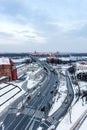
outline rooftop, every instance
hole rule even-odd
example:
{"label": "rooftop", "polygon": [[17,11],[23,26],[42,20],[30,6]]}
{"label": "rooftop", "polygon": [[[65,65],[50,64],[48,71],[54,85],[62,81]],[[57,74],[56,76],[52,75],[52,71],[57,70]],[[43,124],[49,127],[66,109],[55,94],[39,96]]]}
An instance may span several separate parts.
{"label": "rooftop", "polygon": [[8,65],[13,64],[13,61],[9,58],[2,57],[1,59],[0,57],[0,65]]}

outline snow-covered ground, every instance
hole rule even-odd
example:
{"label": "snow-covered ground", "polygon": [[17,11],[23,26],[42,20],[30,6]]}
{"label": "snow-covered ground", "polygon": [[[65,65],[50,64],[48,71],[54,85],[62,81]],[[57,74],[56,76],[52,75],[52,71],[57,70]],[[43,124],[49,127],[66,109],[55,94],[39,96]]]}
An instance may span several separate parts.
{"label": "snow-covered ground", "polygon": [[32,80],[28,80],[27,88],[30,89],[34,87],[37,83],[37,81]]}
{"label": "snow-covered ground", "polygon": [[[25,81],[17,81],[12,82],[10,83],[14,84],[14,85],[9,85],[8,87],[4,88],[2,88],[6,86],[7,85],[3,83],[1,84],[0,85],[0,104],[2,104],[5,100],[9,98],[19,91],[21,88],[21,90],[18,94],[13,97],[8,101],[1,106],[0,107],[0,113],[6,108],[15,100],[23,94],[25,93],[25,91],[22,87],[25,82],[26,82],[27,86],[27,89],[31,89],[33,87],[41,80],[42,76],[43,75],[38,75],[36,74],[43,70],[42,69],[42,68],[37,66],[37,65],[34,66],[32,63],[30,66],[31,66],[31,70],[30,70],[26,73],[27,77]],[[56,130],[70,130],[71,128],[77,120],[81,115],[87,108],[87,104],[83,103],[81,99],[79,99],[79,100],[66,115],[63,119],[58,126]],[[65,76],[61,74],[60,77],[60,82],[58,90],[58,94],[54,97],[53,102],[54,102],[48,116],[52,115],[60,106],[64,100],[67,94],[67,91],[66,82],[64,77]],[[86,89],[87,91],[87,86],[85,82],[79,82],[79,87],[80,85],[81,90]],[[87,130],[87,119],[86,119],[80,129],[81,130]],[[65,73],[63,72],[70,66],[66,65],[62,66],[61,64],[61,71],[64,75]],[[13,89],[15,84],[16,86],[17,84],[17,86],[19,86],[14,89]],[[42,130],[43,129],[39,127],[38,130]],[[14,90],[9,91],[11,89],[12,89]],[[55,68],[57,67],[59,66],[55,66]],[[33,65],[33,69],[32,66],[32,65]],[[75,89],[74,91],[76,91]]]}
{"label": "snow-covered ground", "polygon": [[81,126],[79,130],[87,130],[87,117]]}
{"label": "snow-covered ground", "polygon": [[[8,87],[5,88],[3,88],[3,86],[6,86],[6,84],[4,84],[4,83],[0,84],[0,86],[2,86],[3,89],[0,89],[0,95],[2,95],[2,96],[0,96],[0,104],[1,106],[0,106],[0,114],[1,112],[4,111],[5,108],[7,108],[15,100],[19,97],[24,93],[24,90],[22,90],[20,91],[19,87],[16,87],[14,85],[9,85]],[[12,88],[14,88],[13,90]],[[8,92],[6,93],[6,92]],[[18,85],[18,84],[17,85]],[[12,90],[11,89],[12,89]],[[16,95],[15,95],[16,94]],[[11,98],[11,99],[10,98]],[[8,100],[8,101],[7,101]],[[5,102],[5,103],[4,102]],[[4,103],[4,104],[3,103]]]}
{"label": "snow-covered ground", "polygon": [[79,81],[78,83],[80,87],[80,90],[87,90],[87,82],[85,82]]}
{"label": "snow-covered ground", "polygon": [[[70,130],[70,129],[78,119],[81,115],[87,108],[87,104],[85,103],[83,103],[82,99],[79,99],[79,100],[72,108],[67,114],[59,125],[56,130],[61,130],[59,129],[64,130]],[[87,83],[85,82],[79,82],[80,91],[81,90],[87,90],[87,84],[86,86]],[[84,130],[87,130],[87,124],[85,125],[84,126],[85,122],[82,126],[84,127]],[[74,86],[73,88],[76,89],[77,87]],[[75,98],[74,98],[74,100],[77,100]],[[73,91],[75,92],[76,90]],[[74,102],[76,101],[73,101],[73,103]]]}
{"label": "snow-covered ground", "polygon": [[[86,109],[87,111],[87,104],[85,103],[83,103],[82,99],[79,99],[79,100],[66,115],[60,123],[56,129],[57,130],[70,130],[71,128],[78,119],[82,114]],[[60,80],[59,91],[58,91],[61,95],[60,94],[60,98],[58,98],[59,94],[57,94],[54,101],[55,101],[49,113],[49,115],[53,114],[59,107],[62,103],[66,96],[66,89],[67,91],[66,86],[65,80],[63,76],[64,75],[60,75]],[[83,90],[87,90],[87,82],[79,82],[80,89]],[[87,119],[86,119],[80,129],[81,130],[87,130]],[[62,70],[61,72],[64,73],[64,71],[69,67],[67,66],[63,65],[65,66],[61,66]],[[79,87],[75,86],[74,85],[75,89],[77,89]],[[73,104],[74,103],[76,99],[74,98]],[[74,91],[75,92],[76,90],[74,90]]]}
{"label": "snow-covered ground", "polygon": [[36,130],[42,130],[42,127],[40,127]]}
{"label": "snow-covered ground", "polygon": [[[61,130],[70,130],[71,127],[74,125],[74,123],[77,121],[77,119],[81,116],[82,113],[87,109],[87,104],[84,105],[84,106],[82,106],[82,101],[80,100],[76,103],[76,105],[70,110],[70,112],[67,113],[67,115],[65,117],[62,121],[58,126],[56,130],[60,130],[61,129]],[[87,130],[87,126],[84,128],[84,130]],[[70,114],[71,114],[71,119],[70,119]],[[71,120],[71,121],[70,120]]]}
{"label": "snow-covered ground", "polygon": [[61,81],[63,82],[60,82],[60,85],[58,90],[58,94],[54,97],[53,102],[54,100],[54,104],[53,104],[51,109],[49,113],[49,116],[53,114],[62,104],[67,94],[66,92],[67,90],[66,86],[66,82],[65,81]]}
{"label": "snow-covered ground", "polygon": [[28,81],[27,88],[30,89],[33,87],[42,79],[42,75],[41,74],[37,74],[39,73],[43,70],[42,69],[40,66],[38,69],[35,69],[37,70],[32,72],[32,71],[27,72],[27,76],[26,80]]}

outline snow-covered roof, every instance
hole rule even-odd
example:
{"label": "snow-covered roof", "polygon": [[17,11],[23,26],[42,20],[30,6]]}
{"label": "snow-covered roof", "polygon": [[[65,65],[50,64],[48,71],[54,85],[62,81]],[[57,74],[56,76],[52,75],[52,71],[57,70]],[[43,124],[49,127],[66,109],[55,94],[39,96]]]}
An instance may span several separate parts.
{"label": "snow-covered roof", "polygon": [[0,65],[7,65],[11,64],[9,58],[3,58],[5,57],[1,58],[0,59]]}
{"label": "snow-covered roof", "polygon": [[77,69],[82,70],[87,70],[87,64],[83,64],[77,63],[76,65]]}

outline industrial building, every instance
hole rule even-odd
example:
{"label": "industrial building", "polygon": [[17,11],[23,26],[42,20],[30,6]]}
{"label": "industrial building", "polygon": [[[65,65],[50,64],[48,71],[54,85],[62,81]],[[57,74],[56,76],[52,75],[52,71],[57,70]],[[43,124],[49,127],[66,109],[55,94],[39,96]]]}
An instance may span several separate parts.
{"label": "industrial building", "polygon": [[77,79],[79,79],[83,81],[87,81],[87,62],[85,61],[81,62],[76,63],[76,75]]}
{"label": "industrial building", "polygon": [[8,77],[10,81],[11,80],[17,80],[17,70],[15,66],[15,64],[10,58],[6,58],[2,57],[4,58],[0,58],[0,78],[4,76]]}

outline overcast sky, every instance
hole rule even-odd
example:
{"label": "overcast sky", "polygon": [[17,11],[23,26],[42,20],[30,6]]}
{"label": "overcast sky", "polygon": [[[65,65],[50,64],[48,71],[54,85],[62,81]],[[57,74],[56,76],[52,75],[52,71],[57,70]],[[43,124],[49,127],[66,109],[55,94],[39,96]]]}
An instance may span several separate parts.
{"label": "overcast sky", "polygon": [[0,0],[0,52],[22,52],[39,51],[48,52],[52,51],[69,52],[87,52],[87,0]]}

